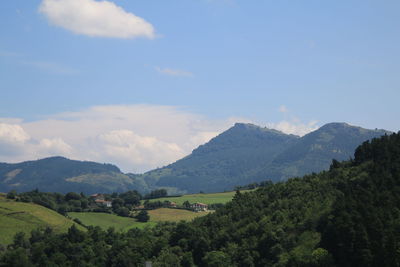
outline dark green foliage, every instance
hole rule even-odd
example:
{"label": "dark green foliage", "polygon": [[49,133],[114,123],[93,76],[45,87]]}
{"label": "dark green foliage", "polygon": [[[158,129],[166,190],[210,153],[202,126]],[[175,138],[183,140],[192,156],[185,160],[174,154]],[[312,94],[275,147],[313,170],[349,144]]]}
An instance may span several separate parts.
{"label": "dark green foliage", "polygon": [[250,267],[279,266],[313,267],[322,266],[374,266],[385,267],[400,266],[400,134],[394,134],[365,143],[358,149],[354,160],[332,163],[330,170],[262,187],[252,192],[244,193],[237,192],[233,200],[213,213],[196,219],[192,222],[185,222],[160,224],[153,228],[133,229],[126,233],[119,233],[111,229],[104,231],[98,228],[89,227],[87,232],[82,232],[73,227],[65,234],[44,233],[44,230],[34,231],[29,239],[22,235],[17,234],[13,244],[1,255],[0,262],[1,266],[51,266],[55,264],[69,266],[143,266],[144,262],[150,260],[157,266],[246,266]]}
{"label": "dark green foliage", "polygon": [[6,197],[8,198],[6,199],[15,199],[17,195],[17,194],[16,190],[10,190],[12,191],[8,192]]}
{"label": "dark green foliage", "polygon": [[127,204],[135,206],[140,204],[140,201],[142,198],[141,194],[136,191],[128,191],[126,192],[121,194],[120,193],[118,197],[123,200],[125,205],[127,205]]}
{"label": "dark green foliage", "polygon": [[144,199],[152,199],[165,197],[169,194],[167,194],[167,190],[165,189],[156,189],[158,190],[154,190],[150,192],[151,193],[145,195]]}
{"label": "dark green foliage", "polygon": [[[342,193],[333,206],[332,216],[323,222],[321,243],[327,250],[332,251],[337,263],[343,266],[400,266],[400,260],[400,185],[400,135],[396,134],[376,139],[362,144],[356,151],[353,166],[359,172],[347,178],[347,183],[339,183]],[[346,174],[342,172],[342,177]]]}
{"label": "dark green foliage", "polygon": [[165,167],[148,172],[141,176],[150,187],[176,187],[176,191],[194,193],[201,191],[208,192],[220,192],[233,189],[237,186],[249,185],[253,183],[268,180],[276,182],[286,180],[287,178],[299,176],[328,169],[333,159],[340,160],[347,160],[352,156],[356,147],[366,140],[381,136],[389,132],[382,130],[368,130],[342,123],[334,123],[328,124],[313,132],[301,137],[285,134],[281,132],[248,124],[238,123],[233,127],[214,138],[210,142],[195,149],[192,154]]}
{"label": "dark green foliage", "polygon": [[136,206],[140,205],[140,201],[142,198],[141,194],[136,191],[128,191],[122,194],[114,193],[111,195],[105,194],[101,195],[104,199],[112,202],[112,209],[101,204],[97,204],[95,201],[95,197],[86,197],[83,193],[79,194],[74,192],[70,192],[64,195],[59,193],[55,193],[39,192],[37,189],[32,191],[18,194],[14,193],[14,197],[17,201],[32,202],[56,211],[61,214],[66,216],[68,212],[81,212],[85,211],[102,212],[112,213],[113,212],[120,216],[129,217],[132,209]]}
{"label": "dark green foliage", "polygon": [[139,222],[147,222],[150,218],[150,216],[149,216],[147,211],[145,210],[141,210],[136,217]]}
{"label": "dark green foliage", "polygon": [[17,194],[17,201],[30,202],[37,204],[56,211],[63,215],[67,215],[67,212],[74,211],[78,212],[89,209],[88,203],[89,202],[86,196],[72,192],[68,193],[65,195],[58,193],[54,193],[40,192],[37,190],[33,190],[33,191]]}
{"label": "dark green foliage", "polygon": [[119,208],[115,210],[115,213],[120,216],[125,217],[129,217],[130,213],[130,210],[128,208],[124,207],[119,207]]}

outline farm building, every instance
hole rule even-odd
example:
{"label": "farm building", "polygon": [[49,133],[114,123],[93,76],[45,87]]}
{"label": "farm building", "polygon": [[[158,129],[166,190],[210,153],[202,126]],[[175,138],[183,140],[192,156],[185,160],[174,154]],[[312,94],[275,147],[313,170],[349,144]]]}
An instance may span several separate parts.
{"label": "farm building", "polygon": [[112,203],[111,201],[107,201],[103,199],[96,199],[95,202],[98,206],[99,205],[107,207],[112,207]]}
{"label": "farm building", "polygon": [[208,210],[208,206],[207,204],[196,202],[198,203],[194,203],[190,205],[191,209],[197,212],[202,211],[206,211]]}

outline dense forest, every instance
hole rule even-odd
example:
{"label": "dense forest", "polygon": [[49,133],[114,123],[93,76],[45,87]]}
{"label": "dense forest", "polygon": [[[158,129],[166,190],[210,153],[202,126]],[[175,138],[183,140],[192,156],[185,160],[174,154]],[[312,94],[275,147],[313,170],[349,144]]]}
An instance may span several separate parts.
{"label": "dense forest", "polygon": [[145,261],[152,261],[153,266],[250,266],[400,266],[400,133],[365,142],[355,150],[354,159],[343,162],[333,160],[329,170],[318,174],[313,174],[275,184],[270,184],[248,193],[237,192],[233,200],[212,214],[196,219],[192,222],[166,223],[142,230],[133,229],[124,234],[111,229],[104,231],[97,227],[90,227],[85,233],[73,227],[65,234],[55,234],[49,229],[38,229],[29,236],[20,233],[16,235],[13,244],[3,250],[0,261],[0,266],[143,266]]}

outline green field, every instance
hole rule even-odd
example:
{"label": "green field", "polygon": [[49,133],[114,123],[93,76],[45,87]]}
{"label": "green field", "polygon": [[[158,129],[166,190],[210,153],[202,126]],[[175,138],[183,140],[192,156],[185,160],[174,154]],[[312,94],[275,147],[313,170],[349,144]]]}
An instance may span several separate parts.
{"label": "green field", "polygon": [[188,210],[176,209],[164,208],[161,208],[153,210],[148,211],[148,212],[150,216],[150,221],[152,222],[173,221],[179,221],[183,220],[186,221],[190,221],[194,219],[195,218],[207,215],[210,212],[193,212]]}
{"label": "green field", "polygon": [[[220,203],[224,204],[232,200],[232,199],[236,192],[235,191],[232,191],[228,192],[218,193],[196,194],[190,194],[177,197],[169,197],[153,199],[149,200],[150,202],[159,201],[163,202],[164,201],[169,201],[177,203],[178,205],[182,205],[185,201],[189,201],[190,203],[201,202],[199,203],[210,204]],[[242,193],[252,191],[250,190],[241,190]],[[144,203],[144,201],[141,202]]]}
{"label": "green field", "polygon": [[[25,232],[28,236],[32,230],[39,228],[51,227],[56,232],[65,232],[75,223],[56,212],[39,205],[31,203],[17,202],[13,200],[8,200],[2,195],[0,198],[0,244],[6,245],[11,243],[15,234],[20,231]],[[78,228],[82,230],[85,229],[81,226],[77,225]]]}
{"label": "green field", "polygon": [[158,222],[162,222],[169,221],[174,222],[183,220],[188,221],[192,220],[197,217],[203,216],[208,214],[208,212],[202,212],[196,213],[191,211],[178,209],[162,208],[148,211],[150,218],[149,222],[144,223],[138,222],[135,219],[126,217],[122,217],[112,214],[105,213],[85,212],[71,212],[67,214],[73,218],[77,218],[84,224],[88,226],[98,226],[104,229],[108,229],[109,227],[113,227],[117,230],[122,231],[126,231],[132,228],[143,228],[147,226],[154,226]]}
{"label": "green field", "polygon": [[84,225],[91,226],[98,226],[104,229],[108,229],[110,227],[114,227],[118,231],[126,231],[132,228],[143,228],[147,226],[155,225],[156,223],[153,222],[141,223],[132,218],[118,216],[114,214],[103,213],[93,212],[71,212],[67,214],[73,218],[78,218]]}

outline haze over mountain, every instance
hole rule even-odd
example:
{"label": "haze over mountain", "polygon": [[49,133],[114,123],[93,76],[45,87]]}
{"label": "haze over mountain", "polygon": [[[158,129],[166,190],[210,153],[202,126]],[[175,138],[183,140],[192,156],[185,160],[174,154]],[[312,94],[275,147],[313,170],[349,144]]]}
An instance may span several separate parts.
{"label": "haze over mountain", "polygon": [[330,123],[302,137],[285,134],[279,131],[261,127],[251,124],[238,123],[229,129],[193,151],[190,155],[167,166],[153,170],[141,175],[127,174],[122,173],[119,168],[113,165],[71,160],[61,157],[54,157],[45,159],[14,164],[0,163],[0,191],[5,192],[14,189],[21,191],[29,191],[37,188],[42,191],[67,192],[71,191],[88,193],[136,190],[144,192],[157,188],[167,188],[171,193],[196,192],[216,192],[233,189],[237,186],[266,180],[281,181],[291,177],[298,176],[327,169],[333,159],[342,160],[348,159],[353,156],[354,149],[364,141],[383,135],[390,132],[383,130],[370,130],[349,125],[345,123]]}

